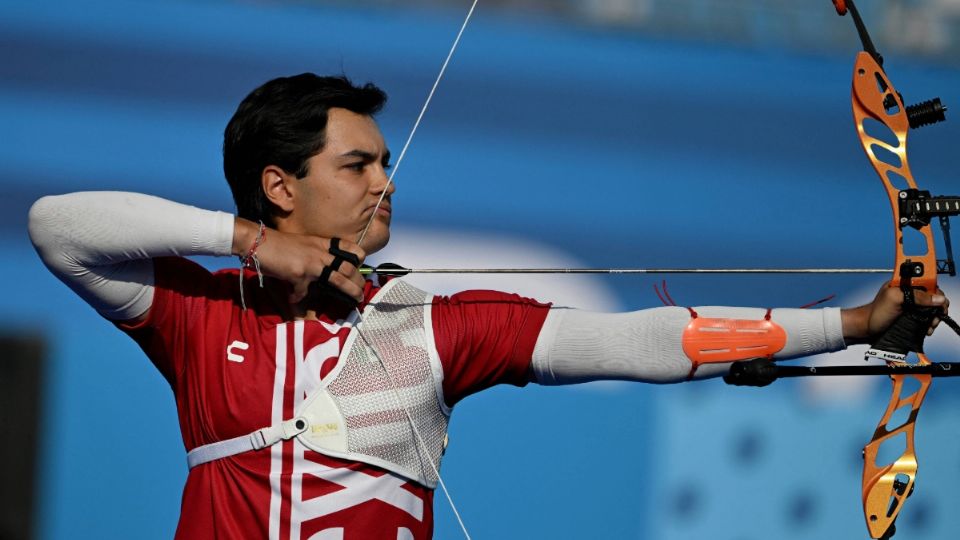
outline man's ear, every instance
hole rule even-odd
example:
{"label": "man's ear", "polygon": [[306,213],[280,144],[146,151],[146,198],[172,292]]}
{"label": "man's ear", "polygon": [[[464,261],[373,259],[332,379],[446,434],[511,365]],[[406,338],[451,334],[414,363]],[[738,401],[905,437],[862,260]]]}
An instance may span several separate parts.
{"label": "man's ear", "polygon": [[294,196],[293,190],[295,187],[290,185],[292,177],[279,167],[274,165],[269,165],[262,170],[261,181],[262,187],[267,199],[280,210],[285,213],[291,212],[294,208],[293,200]]}

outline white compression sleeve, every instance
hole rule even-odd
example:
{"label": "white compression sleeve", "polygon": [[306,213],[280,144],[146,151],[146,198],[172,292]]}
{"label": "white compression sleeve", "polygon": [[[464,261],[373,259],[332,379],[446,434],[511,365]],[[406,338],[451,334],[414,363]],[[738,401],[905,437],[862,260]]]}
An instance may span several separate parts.
{"label": "white compression sleeve", "polygon": [[[552,308],[545,321],[536,344],[531,365],[537,382],[544,385],[572,384],[597,380],[628,380],[658,383],[668,383],[686,380],[691,370],[691,361],[683,351],[681,340],[684,329],[691,319],[690,311],[680,307],[664,307],[626,313],[595,313],[563,308]],[[787,342],[775,358],[784,359],[839,350],[845,348],[839,308],[821,309],[774,309],[771,314],[772,320],[786,330]],[[695,307],[695,311],[702,317],[760,320],[767,310],[757,308]],[[702,364],[697,371],[696,378],[719,376],[728,372],[730,363],[717,364]]]}
{"label": "white compression sleeve", "polygon": [[152,302],[154,277],[152,258],[166,256],[211,255],[222,256],[231,255],[234,219],[230,214],[205,210],[142,194],[118,192],[82,192],[41,198],[31,207],[29,215],[29,234],[38,253],[45,264],[55,275],[104,316],[113,320],[127,320],[140,316],[148,310]]}

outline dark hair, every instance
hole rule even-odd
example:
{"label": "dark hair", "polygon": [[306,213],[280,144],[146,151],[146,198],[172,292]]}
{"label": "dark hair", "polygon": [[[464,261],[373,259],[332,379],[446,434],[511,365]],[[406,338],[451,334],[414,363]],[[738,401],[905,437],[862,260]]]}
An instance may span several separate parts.
{"label": "dark hair", "polygon": [[274,208],[264,194],[261,179],[262,170],[269,165],[275,165],[301,179],[308,174],[307,160],[323,150],[329,109],[334,107],[343,108],[359,114],[373,116],[384,106],[387,95],[376,86],[369,83],[361,87],[354,86],[346,77],[321,77],[311,73],[304,73],[296,76],[273,79],[253,91],[242,101],[225,129],[223,149],[223,167],[240,217],[273,225]]}

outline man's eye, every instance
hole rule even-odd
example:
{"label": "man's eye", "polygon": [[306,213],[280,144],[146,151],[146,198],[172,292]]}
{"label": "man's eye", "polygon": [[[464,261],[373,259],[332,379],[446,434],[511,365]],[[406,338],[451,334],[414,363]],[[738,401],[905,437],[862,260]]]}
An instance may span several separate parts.
{"label": "man's eye", "polygon": [[346,167],[352,170],[359,172],[363,170],[365,166],[365,162],[358,162],[356,163],[352,163],[347,165]]}
{"label": "man's eye", "polygon": [[394,164],[392,163],[387,163],[383,165],[384,170],[386,171],[390,171],[394,166]]}

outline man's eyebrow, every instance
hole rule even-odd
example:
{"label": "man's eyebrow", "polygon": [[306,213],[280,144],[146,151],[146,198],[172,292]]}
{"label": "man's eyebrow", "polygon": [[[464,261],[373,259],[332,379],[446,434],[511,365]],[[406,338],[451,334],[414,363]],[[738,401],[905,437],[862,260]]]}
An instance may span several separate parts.
{"label": "man's eyebrow", "polygon": [[[369,163],[376,161],[376,154],[366,151],[357,149],[346,152],[340,155],[341,158],[358,158],[363,160],[364,162]],[[380,160],[384,164],[390,164],[391,153],[390,150],[386,150]]]}
{"label": "man's eyebrow", "polygon": [[344,153],[340,155],[340,157],[347,158],[359,158],[367,162],[371,162],[375,161],[377,157],[376,154],[367,151],[356,149]]}

